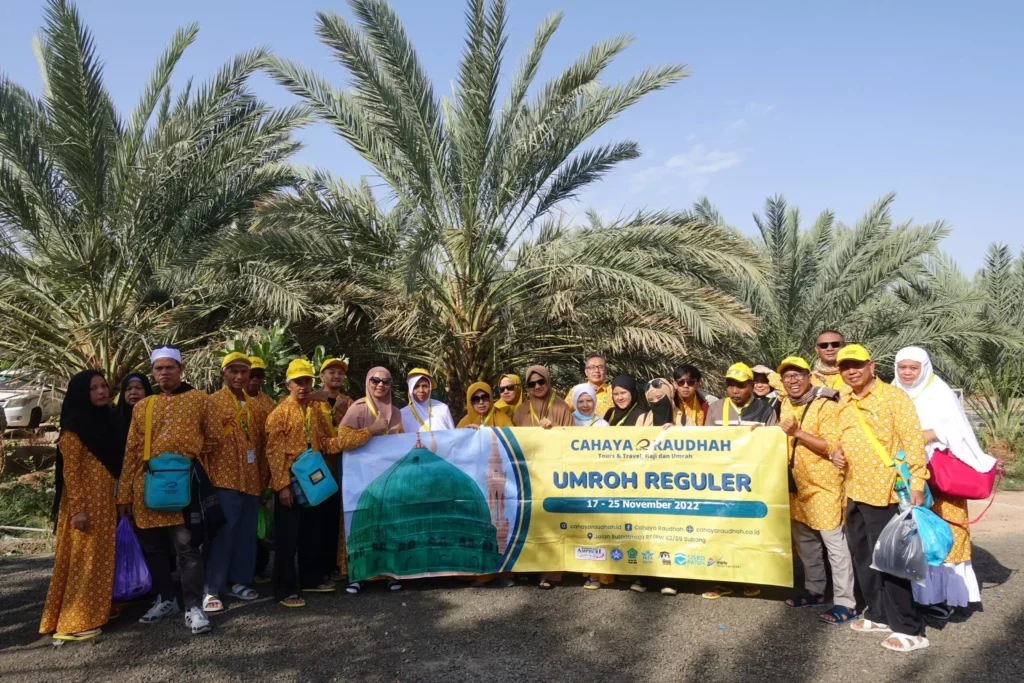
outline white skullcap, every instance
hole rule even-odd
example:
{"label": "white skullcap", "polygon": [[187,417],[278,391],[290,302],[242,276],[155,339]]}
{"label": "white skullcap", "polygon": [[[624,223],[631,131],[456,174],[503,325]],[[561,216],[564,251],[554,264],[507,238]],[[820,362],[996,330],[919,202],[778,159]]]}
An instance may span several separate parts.
{"label": "white skullcap", "polygon": [[151,365],[160,359],[167,358],[174,360],[181,365],[182,361],[181,354],[177,348],[170,346],[161,346],[156,348],[152,351],[150,361]]}

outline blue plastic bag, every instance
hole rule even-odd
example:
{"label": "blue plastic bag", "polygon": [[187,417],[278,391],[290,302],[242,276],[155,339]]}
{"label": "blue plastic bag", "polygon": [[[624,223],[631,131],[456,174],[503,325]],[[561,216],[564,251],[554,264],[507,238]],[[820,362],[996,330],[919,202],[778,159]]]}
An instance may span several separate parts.
{"label": "blue plastic bag", "polygon": [[115,569],[112,602],[127,602],[147,594],[151,588],[151,577],[143,553],[127,516],[120,518],[116,531],[115,556]]}
{"label": "blue plastic bag", "polygon": [[931,566],[937,566],[942,565],[951,550],[954,540],[950,524],[925,507],[917,506],[913,508],[913,515],[927,560],[927,564]]}

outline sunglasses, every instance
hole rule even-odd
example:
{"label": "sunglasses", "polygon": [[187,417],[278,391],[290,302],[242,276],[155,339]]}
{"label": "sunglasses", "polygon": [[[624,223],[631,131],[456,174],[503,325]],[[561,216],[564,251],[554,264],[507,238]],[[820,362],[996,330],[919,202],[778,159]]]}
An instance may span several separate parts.
{"label": "sunglasses", "polygon": [[390,387],[392,384],[392,379],[388,378],[371,377],[370,382],[375,386],[383,384],[386,387]]}
{"label": "sunglasses", "polygon": [[499,392],[504,393],[510,392],[514,392],[516,387],[514,386],[516,385],[506,385],[504,386],[499,386]]}
{"label": "sunglasses", "polygon": [[689,386],[691,387],[699,385],[699,380],[687,379],[676,379],[675,382],[676,385],[681,387],[684,386]]}
{"label": "sunglasses", "polygon": [[491,395],[480,393],[482,394],[476,394],[471,397],[471,403],[474,404],[489,402],[491,399]]}
{"label": "sunglasses", "polygon": [[817,343],[817,347],[824,350],[829,348],[836,349],[842,348],[844,342],[840,341],[833,341],[829,342],[821,342]]}
{"label": "sunglasses", "polygon": [[663,381],[659,379],[655,379],[648,382],[645,386],[645,391],[653,387],[653,388],[660,389],[665,385]]}
{"label": "sunglasses", "polygon": [[528,381],[526,385],[529,389],[545,386],[547,383],[545,379],[538,379],[536,380]]}

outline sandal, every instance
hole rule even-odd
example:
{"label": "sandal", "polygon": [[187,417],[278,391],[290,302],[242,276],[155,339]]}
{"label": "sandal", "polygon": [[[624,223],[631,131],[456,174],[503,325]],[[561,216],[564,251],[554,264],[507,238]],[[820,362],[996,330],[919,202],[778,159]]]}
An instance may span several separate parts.
{"label": "sandal", "polygon": [[306,604],[305,600],[298,595],[292,595],[280,601],[279,600],[279,604],[289,608],[300,608],[305,606]]}
{"label": "sandal", "polygon": [[824,622],[831,625],[841,625],[855,620],[858,616],[851,610],[845,606],[835,605],[832,608],[819,615],[819,619]]}
{"label": "sandal", "polygon": [[601,588],[601,582],[594,580],[588,580],[583,585],[584,589],[589,590],[596,590]]}
{"label": "sandal", "polygon": [[948,621],[954,612],[954,608],[944,604],[926,605],[924,609],[926,616],[930,617],[939,621]]}
{"label": "sandal", "polygon": [[635,580],[630,587],[630,590],[635,592],[642,593],[647,592],[648,588],[641,580]]}
{"label": "sandal", "polygon": [[751,598],[759,596],[761,593],[761,589],[757,586],[747,585],[749,586],[744,586],[743,593],[745,597]]}
{"label": "sandal", "polygon": [[100,634],[102,629],[98,627],[97,628],[70,634],[55,633],[52,638],[59,641],[82,641],[90,639]]}
{"label": "sandal", "polygon": [[242,584],[234,584],[231,589],[231,596],[244,601],[249,601],[256,600],[259,596],[256,591]]}
{"label": "sandal", "polygon": [[108,620],[112,620],[116,619],[121,616],[121,605],[113,605],[108,616]]}
{"label": "sandal", "polygon": [[202,611],[208,613],[218,613],[224,611],[225,607],[217,595],[205,595],[202,601]]}
{"label": "sandal", "polygon": [[[930,643],[926,637],[922,636],[911,636],[894,632],[889,638],[882,642],[882,646],[887,649],[898,652],[909,652],[929,647]],[[891,639],[896,639],[900,646],[890,643]]]}
{"label": "sandal", "polygon": [[362,587],[360,582],[353,582],[349,583],[345,590],[347,594],[355,595],[360,593]]}
{"label": "sandal", "polygon": [[[888,625],[877,622],[873,622],[865,617],[850,624],[851,629],[855,631],[868,633],[875,632],[890,632],[891,630]],[[857,624],[863,624],[860,626]]]}
{"label": "sandal", "polygon": [[706,599],[713,600],[732,594],[733,590],[727,587],[721,586],[714,586],[710,590],[703,593],[702,597]]}
{"label": "sandal", "polygon": [[269,583],[273,580],[271,576],[263,574],[259,574],[254,577],[254,584],[265,584]]}
{"label": "sandal", "polygon": [[660,589],[661,595],[666,596],[676,596],[678,593],[677,589],[669,586],[665,586]]}
{"label": "sandal", "polygon": [[807,589],[798,595],[785,601],[785,605],[789,608],[796,608],[815,607],[825,604],[825,597],[821,594],[815,594]]}
{"label": "sandal", "polygon": [[323,583],[315,587],[301,589],[305,592],[318,593],[331,593],[336,591],[336,586],[332,583]]}
{"label": "sandal", "polygon": [[398,591],[402,589],[402,583],[396,580],[389,580],[388,587],[389,591]]}
{"label": "sandal", "polygon": [[549,581],[545,580],[541,580],[538,585],[538,588],[542,590],[551,590],[555,587],[553,583]]}

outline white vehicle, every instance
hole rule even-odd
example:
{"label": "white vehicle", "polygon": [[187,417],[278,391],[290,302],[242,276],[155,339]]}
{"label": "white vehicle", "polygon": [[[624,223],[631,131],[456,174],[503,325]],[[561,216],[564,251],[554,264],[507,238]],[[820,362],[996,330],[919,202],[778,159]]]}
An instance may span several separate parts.
{"label": "white vehicle", "polygon": [[19,427],[35,428],[60,415],[62,400],[53,383],[45,379],[40,373],[22,370],[0,370],[0,407],[5,415],[8,429]]}

